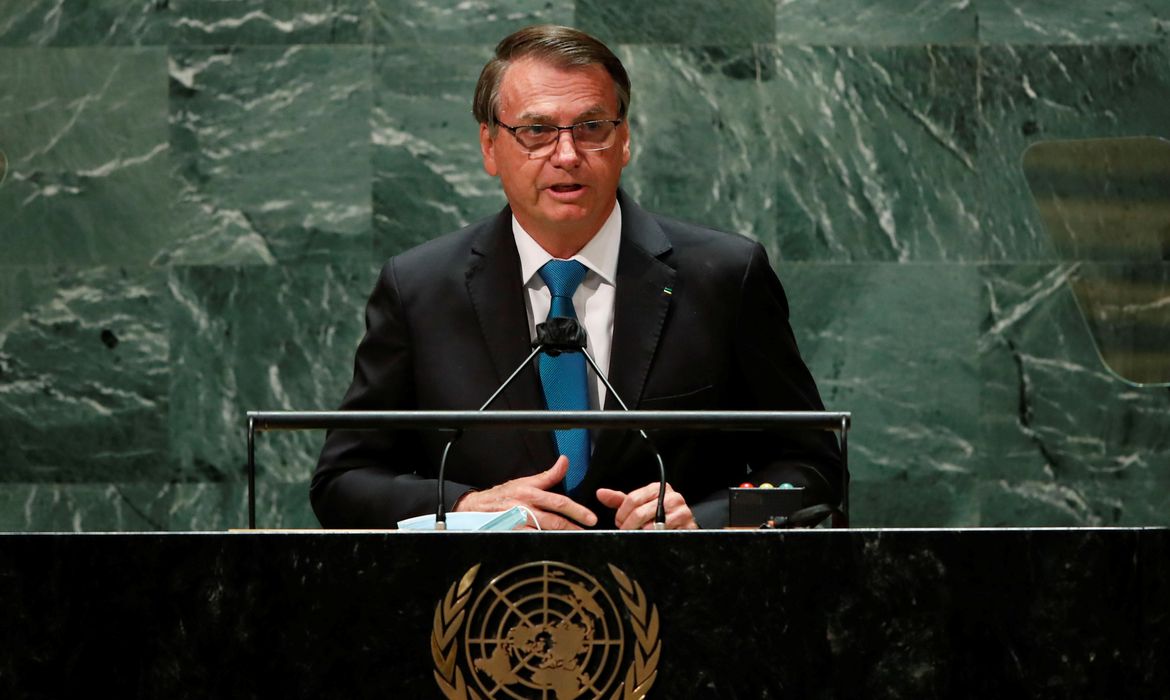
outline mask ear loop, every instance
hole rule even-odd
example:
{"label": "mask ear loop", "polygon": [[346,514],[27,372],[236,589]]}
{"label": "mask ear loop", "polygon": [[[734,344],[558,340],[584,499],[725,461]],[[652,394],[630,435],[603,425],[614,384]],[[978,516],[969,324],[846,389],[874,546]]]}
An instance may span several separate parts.
{"label": "mask ear loop", "polygon": [[523,512],[532,522],[537,530],[539,531],[542,529],[540,525],[538,520],[533,512],[528,508],[524,506],[516,506],[519,510]]}

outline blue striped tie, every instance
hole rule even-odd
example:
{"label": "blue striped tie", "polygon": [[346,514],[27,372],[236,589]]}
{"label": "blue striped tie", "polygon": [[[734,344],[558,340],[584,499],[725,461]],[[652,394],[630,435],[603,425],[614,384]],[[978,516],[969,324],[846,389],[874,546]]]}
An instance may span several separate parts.
{"label": "blue striped tie", "polygon": [[[589,410],[586,376],[586,362],[582,353],[560,353],[554,357],[544,353],[539,356],[539,371],[548,409],[556,411]],[[571,298],[588,271],[579,261],[553,259],[540,268],[539,274],[553,294],[548,319],[556,317],[578,318]],[[569,458],[569,468],[565,478],[566,493],[571,494],[582,481],[588,468],[590,449],[588,429],[569,429],[553,431],[559,453]]]}

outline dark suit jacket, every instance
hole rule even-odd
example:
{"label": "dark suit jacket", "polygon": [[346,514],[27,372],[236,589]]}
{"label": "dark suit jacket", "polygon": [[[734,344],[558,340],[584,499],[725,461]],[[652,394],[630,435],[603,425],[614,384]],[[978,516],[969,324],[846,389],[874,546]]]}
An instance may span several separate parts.
{"label": "dark suit jacket", "polygon": [[[648,410],[824,410],[814,382],[801,358],[788,321],[788,302],[761,246],[749,239],[653,216],[620,193],[622,220],[610,369],[611,384],[630,407]],[[530,351],[530,337],[509,208],[496,216],[431,241],[386,262],[366,310],[367,332],[357,351],[353,381],[341,404],[342,410],[474,410],[480,406]],[[835,437],[828,433],[761,434],[698,431],[656,433],[671,485],[686,498],[702,527],[726,524],[726,489],[747,480],[791,483],[808,486],[806,501],[838,503],[841,463]],[[310,489],[314,510],[323,527],[390,528],[400,519],[435,511],[437,466],[446,437],[437,433],[337,431],[328,434]],[[548,432],[486,430],[466,432],[449,457],[445,498],[448,508],[471,487],[481,489],[547,469],[558,457],[552,435]],[[621,431],[594,432],[594,451],[582,491],[591,495],[601,486],[627,491],[657,481],[657,467],[638,435]],[[537,372],[530,365],[491,408],[520,410],[545,408]],[[613,528],[612,514],[590,495],[581,502],[599,515],[599,527]],[[605,410],[619,408],[609,394]]]}

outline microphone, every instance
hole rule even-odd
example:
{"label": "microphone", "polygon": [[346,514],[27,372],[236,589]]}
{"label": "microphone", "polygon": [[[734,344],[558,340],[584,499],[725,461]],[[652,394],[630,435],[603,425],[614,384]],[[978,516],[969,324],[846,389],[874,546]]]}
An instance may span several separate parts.
{"label": "microphone", "polygon": [[[443,451],[438,472],[437,497],[437,504],[435,520],[435,530],[446,530],[445,491],[445,471],[450,450],[453,446],[462,436],[463,432],[460,428],[446,444]],[[514,370],[477,411],[481,412],[486,410],[496,399],[515,379],[526,366],[545,348],[538,342],[534,342],[532,351]]]}
{"label": "microphone", "polygon": [[[576,319],[564,317],[555,317],[537,326],[537,338],[534,344],[547,350],[549,354],[554,356],[563,352],[581,352],[596,375],[603,383],[624,411],[630,410],[586,349],[587,337],[585,330]],[[659,486],[654,530],[665,530],[664,500],[666,484],[665,467],[660,453],[652,440],[644,430],[637,429],[657,462],[659,471]]]}
{"label": "microphone", "polygon": [[[523,369],[527,366],[543,351],[554,357],[563,352],[581,352],[589,364],[624,411],[630,410],[585,348],[588,339],[585,330],[576,319],[565,317],[555,317],[536,326],[536,338],[532,344],[533,350],[514,370],[477,411],[484,411],[510,386]],[[444,447],[438,472],[437,499],[435,530],[446,530],[445,493],[445,471],[451,447],[462,437],[462,430],[457,430]],[[638,429],[657,462],[659,471],[659,490],[654,529],[665,530],[664,498],[666,485],[665,469],[661,455],[651,439],[644,430]]]}
{"label": "microphone", "polygon": [[550,355],[555,357],[563,352],[571,352],[580,351],[587,354],[584,349],[587,342],[587,336],[585,330],[576,319],[565,317],[554,317],[545,322],[536,326],[536,339],[533,343],[534,347],[540,345]]}

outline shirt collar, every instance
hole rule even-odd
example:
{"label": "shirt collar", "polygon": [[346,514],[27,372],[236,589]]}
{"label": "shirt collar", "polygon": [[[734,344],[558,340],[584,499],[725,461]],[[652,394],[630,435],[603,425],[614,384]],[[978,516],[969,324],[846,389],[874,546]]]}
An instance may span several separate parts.
{"label": "shirt collar", "polygon": [[[577,254],[573,255],[570,259],[579,261],[589,270],[596,274],[604,284],[615,286],[621,229],[621,213],[620,204],[616,202],[612,212],[597,233]],[[521,263],[523,284],[527,286],[545,263],[554,258],[533,239],[513,215],[512,220],[512,229]]]}

